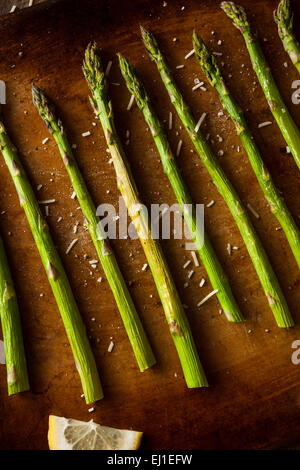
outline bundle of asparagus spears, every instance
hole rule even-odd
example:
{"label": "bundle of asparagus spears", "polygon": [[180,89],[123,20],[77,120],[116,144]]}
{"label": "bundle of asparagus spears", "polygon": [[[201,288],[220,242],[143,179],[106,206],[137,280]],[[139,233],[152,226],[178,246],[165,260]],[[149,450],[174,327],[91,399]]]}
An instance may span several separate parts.
{"label": "bundle of asparagus spears", "polygon": [[[114,122],[113,107],[108,90],[108,83],[96,43],[87,46],[83,66],[83,72],[91,91],[90,103],[101,124],[113,162],[119,188],[143,248],[157,288],[165,314],[168,327],[178,353],[186,383],[189,388],[206,387],[208,383],[198,355],[189,322],[159,242],[152,237],[149,218],[143,208],[138,190]],[[11,141],[2,121],[0,127],[0,146],[32,233],[65,326],[87,403],[94,402],[104,397],[96,364],[72,290],[38,203],[14,145]],[[174,107],[212,181],[224,199],[239,229],[278,326],[282,328],[292,327],[294,323],[287,303],[263,245],[238,194],[202,133],[174,78],[171,70],[152,33],[141,26],[142,39],[151,58],[155,63]],[[57,145],[86,222],[87,227],[118,307],[139,368],[143,371],[153,366],[156,360],[114,254],[108,241],[90,194],[79,169],[61,120],[57,118],[54,105],[42,90],[33,84],[32,91],[34,104]],[[127,86],[141,111],[154,139],[164,170],[167,175],[208,276],[212,287],[228,320],[235,323],[245,321],[231,290],[231,286],[207,234],[202,234],[197,227],[195,206],[178,168],[162,123],[159,119],[147,91],[133,66],[119,53],[120,69]],[[271,211],[280,224],[300,268],[300,231],[275,184],[260,153],[243,113],[226,85],[215,58],[195,30],[193,36],[194,52],[210,84],[216,89],[224,109],[232,120]],[[284,103],[256,37],[251,28],[244,9],[231,2],[225,1],[220,5],[243,35],[254,68],[272,113],[299,168],[300,164],[300,133]],[[14,288],[3,243],[0,237],[0,311],[6,357],[8,394],[29,390],[29,385],[19,311]],[[293,32],[293,17],[290,0],[282,0],[274,16],[283,45],[295,66],[300,72],[300,47]],[[186,203],[192,206],[192,212],[186,211]]]}

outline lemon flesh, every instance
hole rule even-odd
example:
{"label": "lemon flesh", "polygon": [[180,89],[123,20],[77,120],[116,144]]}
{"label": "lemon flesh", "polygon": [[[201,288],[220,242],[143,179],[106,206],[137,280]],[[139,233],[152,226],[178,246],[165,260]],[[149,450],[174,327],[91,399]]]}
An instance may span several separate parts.
{"label": "lemon flesh", "polygon": [[143,433],[129,430],[123,430],[100,425],[91,420],[87,422],[61,417],[50,415],[49,420],[48,441],[50,450],[135,450],[139,447]]}

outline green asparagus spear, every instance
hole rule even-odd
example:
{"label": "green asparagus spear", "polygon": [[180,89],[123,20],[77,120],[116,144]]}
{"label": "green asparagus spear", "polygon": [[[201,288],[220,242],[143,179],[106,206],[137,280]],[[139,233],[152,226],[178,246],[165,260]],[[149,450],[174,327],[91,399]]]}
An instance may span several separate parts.
{"label": "green asparagus spear", "polygon": [[16,294],[14,288],[12,279],[2,239],[0,235],[0,312],[5,352],[7,375],[8,393],[9,395],[29,390],[29,384],[26,360],[23,341],[21,322]]}
{"label": "green asparagus spear", "polygon": [[240,30],[243,36],[255,71],[266,98],[270,109],[294,158],[300,170],[300,132],[290,114],[281,96],[259,43],[248,22],[244,8],[236,5],[232,2],[221,2],[221,6],[225,13],[233,20],[233,24]]}
{"label": "green asparagus spear", "polygon": [[227,204],[237,224],[255,268],[277,323],[279,327],[289,327],[294,325],[288,306],[270,262],[260,240],[244,207],[235,189],[227,177],[218,161],[200,130],[195,131],[196,123],[192,114],[173,78],[171,71],[164,58],[153,35],[145,29],[141,28],[143,40],[147,50],[157,66],[163,82],[169,94],[171,100],[195,147],[200,157],[207,169],[214,183]]}
{"label": "green asparagus spear", "polygon": [[54,105],[46,95],[36,86],[32,84],[33,101],[38,111],[46,126],[55,139],[79,203],[85,218],[88,229],[107,279],[111,288],[117,304],[127,333],[137,360],[140,370],[143,371],[155,364],[155,359],[140,319],[138,315],[122,274],[102,226],[100,219],[96,214],[96,209],[73,154],[61,121],[56,117]]}
{"label": "green asparagus spear", "polygon": [[206,233],[204,235],[204,244],[196,220],[196,211],[194,205],[192,213],[185,210],[185,204],[193,205],[192,199],[186,186],[183,181],[162,125],[151,103],[150,98],[135,70],[123,56],[119,53],[119,60],[121,71],[130,92],[135,96],[138,106],[144,114],[144,118],[150,129],[160,155],[165,172],[168,177],[178,201],[190,232],[193,236],[193,240],[209,276],[213,289],[217,291],[217,295],[221,305],[228,320],[234,322],[243,321],[243,318],[234,298],[227,278],[217,257]]}
{"label": "green asparagus spear", "polygon": [[235,125],[236,130],[241,140],[260,185],[270,206],[271,211],[275,216],[283,228],[299,267],[300,267],[300,231],[280,194],[275,185],[270,174],[263,161],[257,146],[245,119],[243,112],[234,100],[232,95],[226,86],[215,58],[210,52],[200,37],[194,31],[193,40],[195,53],[201,65],[203,71],[207,77],[211,85],[216,88],[223,106],[228,113]]}
{"label": "green asparagus spear", "polygon": [[293,27],[293,14],[290,0],[281,0],[278,6],[277,11],[274,12],[274,19],[278,27],[278,32],[283,44],[284,48],[290,57],[290,58],[300,74],[300,45],[296,38],[294,34]]}
{"label": "green asparagus spear", "polygon": [[101,385],[95,361],[87,336],[86,331],[60,258],[58,254],[52,239],[46,222],[43,217],[38,203],[24,169],[19,158],[17,150],[11,141],[2,122],[0,122],[0,144],[1,150],[17,191],[21,207],[24,209],[37,247],[39,251],[45,270],[63,320],[66,331],[73,353],[77,369],[80,376],[86,403],[92,403],[102,398],[103,394]]}
{"label": "green asparagus spear", "polygon": [[96,44],[90,44],[86,51],[83,67],[83,71],[92,93],[91,101],[96,115],[101,123],[113,161],[119,189],[123,197],[129,213],[144,250],[150,268],[164,309],[170,332],[180,359],[187,386],[191,388],[208,386],[207,379],[201,365],[188,321],[166,261],[158,241],[152,238],[150,226],[146,210],[141,203],[137,188],[124,151],[116,131],[111,102],[108,94],[107,83]]}

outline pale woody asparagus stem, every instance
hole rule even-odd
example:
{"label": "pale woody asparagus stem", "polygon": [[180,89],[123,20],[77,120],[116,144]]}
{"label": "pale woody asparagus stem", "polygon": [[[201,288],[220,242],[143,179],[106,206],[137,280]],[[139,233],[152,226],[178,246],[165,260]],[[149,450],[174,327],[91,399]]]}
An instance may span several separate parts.
{"label": "pale woody asparagus stem", "polygon": [[234,26],[239,29],[243,36],[251,59],[252,64],[264,93],[271,111],[292,154],[300,170],[300,132],[296,125],[283,101],[268,64],[265,58],[257,38],[249,25],[245,11],[242,7],[238,6],[231,2],[222,2],[221,6],[224,11],[233,21]]}
{"label": "pale woody asparagus stem", "polygon": [[300,267],[300,233],[299,229],[274,183],[270,174],[263,161],[257,146],[245,119],[243,112],[234,100],[232,95],[226,86],[215,58],[209,51],[200,37],[194,31],[193,40],[195,53],[201,65],[203,71],[207,77],[211,85],[216,88],[223,106],[231,118],[244,147],[256,176],[261,187],[270,206],[270,210],[275,216],[283,228],[299,267]]}
{"label": "pale woody asparagus stem", "polygon": [[92,403],[102,398],[103,394],[101,385],[95,361],[87,336],[86,331],[60,258],[58,254],[52,239],[46,222],[43,217],[38,203],[20,160],[16,148],[12,143],[7,133],[3,123],[1,121],[0,126],[0,144],[2,153],[16,188],[21,206],[24,210],[28,220],[36,245],[38,249],[50,284],[58,306],[74,356],[76,366],[81,379],[85,399],[87,403]]}
{"label": "pale woody asparagus stem", "polygon": [[142,34],[145,45],[151,57],[155,62],[157,66],[163,82],[165,85],[171,100],[195,147],[202,161],[206,167],[214,183],[227,204],[237,224],[262,285],[275,318],[279,327],[289,327],[295,325],[275,274],[272,268],[266,253],[246,211],[236,191],[224,172],[220,164],[200,130],[195,131],[196,123],[192,113],[175,82],[171,72],[163,56],[153,35],[142,27]]}
{"label": "pale woody asparagus stem", "polygon": [[300,45],[296,38],[294,34],[293,27],[293,15],[292,8],[290,0],[281,0],[278,6],[277,11],[274,12],[274,17],[275,21],[278,26],[278,32],[283,44],[284,48],[288,54],[292,62],[300,74]]}
{"label": "pale woody asparagus stem", "polygon": [[[129,91],[135,96],[137,104],[143,113],[146,122],[150,129],[160,155],[165,173],[168,177],[181,208],[183,215],[198,251],[201,259],[206,269],[214,291],[217,290],[217,295],[224,313],[229,321],[242,321],[243,318],[234,298],[227,278],[206,233],[203,234],[201,228],[197,226],[196,215],[196,211],[188,190],[182,179],[181,175],[172,152],[166,135],[155,111],[151,103],[150,98],[141,80],[134,69],[124,57],[119,54],[120,67]],[[184,210],[187,203],[193,207],[192,212]]]}
{"label": "pale woody asparagus stem", "polygon": [[69,176],[78,201],[85,219],[86,224],[95,247],[100,261],[116,301],[127,333],[133,349],[138,364],[141,371],[143,371],[155,364],[155,359],[140,319],[135,308],[134,304],[123,277],[114,254],[101,224],[100,218],[96,214],[96,209],[73,154],[61,122],[56,116],[54,106],[48,97],[37,87],[32,85],[33,99],[35,105],[46,126],[53,136],[58,146],[64,164]]}
{"label": "pale woody asparagus stem", "polygon": [[2,331],[5,351],[5,358],[7,373],[7,382],[9,395],[29,390],[29,383],[27,369],[26,359],[23,341],[21,322],[17,299],[2,239],[0,235],[0,311]]}
{"label": "pale woody asparagus stem", "polygon": [[96,115],[101,123],[113,161],[117,177],[118,187],[123,197],[129,213],[141,242],[150,268],[164,309],[170,332],[178,352],[186,382],[189,388],[208,386],[206,377],[201,365],[191,332],[190,327],[169,269],[158,241],[153,239],[151,235],[149,220],[145,208],[140,201],[138,191],[125,154],[115,128],[111,102],[107,90],[107,84],[96,44],[87,46],[83,68],[84,73],[93,95],[92,102]]}

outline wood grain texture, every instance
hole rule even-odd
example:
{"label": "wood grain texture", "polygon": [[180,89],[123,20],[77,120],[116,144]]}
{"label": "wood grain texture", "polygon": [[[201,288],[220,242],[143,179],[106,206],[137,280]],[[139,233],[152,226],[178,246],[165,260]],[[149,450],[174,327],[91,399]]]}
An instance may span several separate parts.
{"label": "wood grain texture", "polygon": [[[38,199],[56,198],[57,202],[50,207],[49,225],[68,274],[89,334],[106,395],[91,416],[81,396],[80,383],[61,320],[24,215],[8,172],[1,157],[0,176],[0,229],[6,244],[20,304],[32,392],[7,398],[5,365],[0,368],[0,449],[46,449],[49,413],[85,420],[93,419],[107,425],[145,431],[144,449],[234,449],[277,447],[300,440],[300,367],[291,363],[292,342],[300,337],[300,274],[284,235],[270,212],[244,152],[237,152],[239,142],[228,116],[218,116],[221,106],[215,91],[206,84],[208,92],[192,91],[195,78],[204,79],[196,58],[183,59],[192,46],[191,35],[195,27],[214,51],[222,52],[223,72],[238,102],[243,107],[265,161],[294,216],[300,217],[300,174],[292,157],[281,151],[285,144],[276,124],[262,129],[256,128],[259,122],[273,120],[251,66],[242,37],[220,9],[217,0],[161,3],[147,0],[122,2],[118,0],[62,1],[53,6],[28,10],[0,19],[1,44],[0,78],[6,81],[8,97],[4,111],[6,123],[34,187],[43,183]],[[77,202],[71,199],[72,188],[52,138],[44,146],[41,141],[48,135],[31,102],[31,81],[43,88],[58,104],[71,141],[77,144],[76,156],[96,204],[107,202],[117,206],[119,197],[113,168],[108,162],[104,137],[98,123],[93,127],[94,117],[88,102],[88,88],[80,71],[84,50],[89,40],[96,40],[102,49],[104,63],[113,59],[110,80],[121,84],[110,88],[120,137],[125,144],[127,128],[132,134],[126,151],[144,203],[175,203],[175,198],[165,176],[156,150],[137,106],[126,112],[129,95],[119,71],[115,54],[120,51],[135,65],[149,90],[161,119],[167,120],[172,109],[155,67],[150,61],[141,42],[139,31],[140,22],[153,30],[172,67],[184,63],[186,68],[176,71],[175,76],[196,117],[208,112],[202,131],[211,134],[214,149],[226,152],[220,161],[245,203],[251,202],[261,217],[253,220],[275,269],[297,325],[288,331],[278,329],[234,221],[200,161],[174,113],[174,129],[168,133],[174,151],[179,140],[184,142],[178,162],[195,201],[203,204],[215,199],[215,205],[205,210],[205,224],[229,278],[247,322],[243,324],[229,324],[219,310],[217,299],[213,298],[199,309],[195,306],[210,290],[209,282],[200,289],[199,280],[207,277],[202,266],[196,269],[188,288],[183,289],[188,273],[181,267],[190,256],[179,240],[163,241],[163,247],[191,323],[197,346],[211,386],[206,390],[187,390],[151,274],[140,270],[146,261],[139,241],[117,240],[112,243],[154,349],[159,364],[142,375],[138,370],[107,281],[99,285],[97,278],[103,275],[100,267],[93,273],[83,255],[96,256],[91,240],[83,227]],[[241,0],[262,39],[262,44],[284,98],[296,121],[300,126],[300,107],[291,103],[291,84],[298,76],[283,49],[271,16],[278,0]],[[80,220],[79,242],[68,256],[64,252],[74,236],[71,228]],[[300,7],[297,3],[295,10],[297,35],[300,39]],[[241,248],[231,256],[227,255],[227,242]],[[111,336],[116,344],[112,353],[107,352]],[[86,139],[80,135],[88,129],[93,133]],[[217,134],[223,137],[223,142],[218,142]]]}

